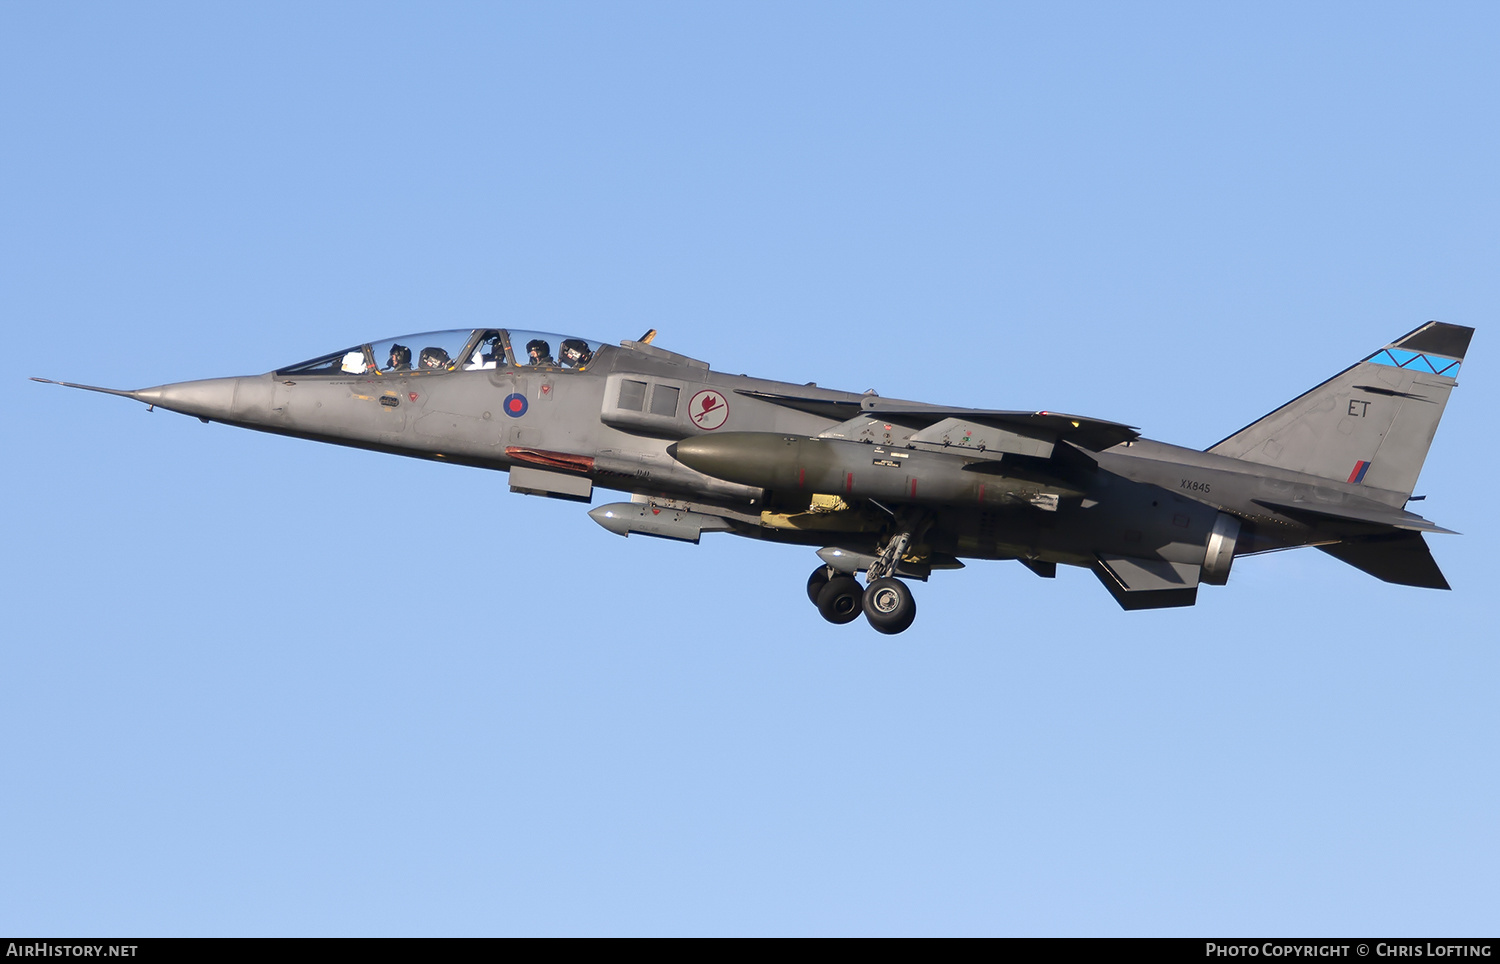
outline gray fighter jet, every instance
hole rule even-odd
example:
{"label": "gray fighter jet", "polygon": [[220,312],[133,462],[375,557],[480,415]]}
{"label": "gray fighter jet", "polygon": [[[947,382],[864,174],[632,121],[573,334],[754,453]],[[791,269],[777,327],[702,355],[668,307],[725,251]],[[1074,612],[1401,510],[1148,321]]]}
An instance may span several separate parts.
{"label": "gray fighter jet", "polygon": [[590,503],[596,486],[630,494],[630,500],[597,506],[588,515],[611,532],[698,542],[705,531],[813,546],[822,562],[808,578],[807,593],[825,620],[843,624],[863,615],[881,633],[898,633],[911,626],[917,607],[905,580],[963,566],[961,559],[1015,559],[1042,578],[1052,578],[1059,563],[1089,568],[1125,610],[1192,606],[1200,584],[1225,585],[1235,557],[1309,544],[1388,583],[1449,589],[1422,536],[1448,532],[1406,509],[1474,329],[1431,321],[1202,452],[1148,440],[1124,424],[1060,413],[957,408],[729,375],[650,343],[656,332],[613,346],[582,338],[504,328],[430,332],[362,344],[260,375],[191,381],[132,391],[55,383],[117,395],[212,422],[402,455],[508,471],[511,491]]}

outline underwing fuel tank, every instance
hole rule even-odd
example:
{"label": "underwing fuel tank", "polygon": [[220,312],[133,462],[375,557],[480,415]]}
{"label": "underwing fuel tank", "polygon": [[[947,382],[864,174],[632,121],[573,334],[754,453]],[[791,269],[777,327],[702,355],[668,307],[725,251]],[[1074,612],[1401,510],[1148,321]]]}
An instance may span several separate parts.
{"label": "underwing fuel tank", "polygon": [[637,534],[697,543],[704,531],[727,531],[732,527],[722,518],[678,508],[647,503],[623,502],[599,506],[589,512],[589,516],[608,531],[624,536]]}
{"label": "underwing fuel tank", "polygon": [[731,482],[763,488],[783,498],[799,493],[821,493],[894,502],[927,502],[945,504],[992,504],[1059,492],[1057,485],[1005,476],[1002,459],[972,459],[962,456],[850,441],[764,433],[740,432],[687,438],[667,447],[668,454],[696,471]]}

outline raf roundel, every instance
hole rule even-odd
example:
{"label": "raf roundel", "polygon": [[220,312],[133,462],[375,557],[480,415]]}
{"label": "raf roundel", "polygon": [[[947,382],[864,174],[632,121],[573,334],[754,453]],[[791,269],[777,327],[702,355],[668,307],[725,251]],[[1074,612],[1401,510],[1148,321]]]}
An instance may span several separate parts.
{"label": "raf roundel", "polygon": [[715,390],[705,390],[697,393],[690,399],[688,411],[691,421],[698,427],[705,430],[714,430],[724,425],[727,419],[729,410],[723,393]]}
{"label": "raf roundel", "polygon": [[518,418],[524,415],[528,408],[528,402],[525,396],[519,393],[513,393],[505,397],[502,403],[502,410],[508,417]]}

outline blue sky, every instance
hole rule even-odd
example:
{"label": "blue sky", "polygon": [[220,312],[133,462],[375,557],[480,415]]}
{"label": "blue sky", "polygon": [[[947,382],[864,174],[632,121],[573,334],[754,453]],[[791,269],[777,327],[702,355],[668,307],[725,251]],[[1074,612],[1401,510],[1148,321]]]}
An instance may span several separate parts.
{"label": "blue sky", "polygon": [[[0,932],[53,934],[1475,934],[1500,923],[1493,500],[1486,482],[1500,219],[1493,5],[372,4],[9,4],[0,8],[0,316],[15,357],[3,484],[9,522],[0,572],[7,631],[0,649]],[[1431,539],[1453,593],[1387,586],[1312,550],[1245,559],[1192,610],[1124,614],[1086,571],[1042,582],[1014,563],[979,563],[919,586],[917,626],[895,639],[820,621],[802,594],[811,552],[710,536],[697,548],[605,533],[575,505],[508,494],[505,476],[250,433],[26,381],[32,375],[125,387],[257,371],[399,332],[498,324],[621,340],[658,327],[658,343],[733,371],[963,405],[1072,411],[1137,424],[1152,438],[1205,447],[1429,318],[1480,329],[1418,487],[1423,514],[1465,535]]]}

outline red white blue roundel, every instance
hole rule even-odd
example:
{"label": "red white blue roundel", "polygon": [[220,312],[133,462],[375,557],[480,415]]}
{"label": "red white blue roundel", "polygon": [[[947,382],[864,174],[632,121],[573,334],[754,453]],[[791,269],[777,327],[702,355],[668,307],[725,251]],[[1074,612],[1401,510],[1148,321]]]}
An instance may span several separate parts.
{"label": "red white blue roundel", "polygon": [[524,415],[528,408],[528,402],[525,396],[519,393],[513,393],[505,397],[502,403],[502,410],[508,417],[518,418]]}

